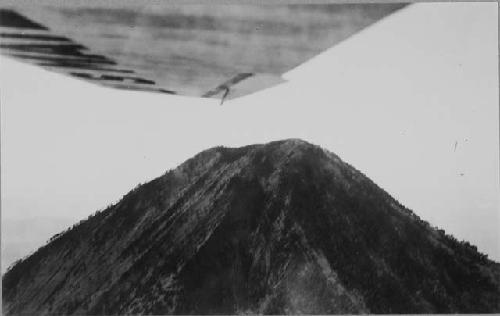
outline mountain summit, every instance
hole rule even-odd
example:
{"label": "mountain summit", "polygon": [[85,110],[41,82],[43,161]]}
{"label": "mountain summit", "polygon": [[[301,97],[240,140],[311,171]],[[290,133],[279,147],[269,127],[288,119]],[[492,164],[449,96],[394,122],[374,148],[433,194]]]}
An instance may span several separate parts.
{"label": "mountain summit", "polygon": [[336,155],[301,140],[294,139],[238,148],[213,148],[200,153],[173,170],[131,191],[118,203],[53,237],[49,243],[12,267],[3,278],[3,308],[5,314],[238,314],[243,313],[292,314],[371,313],[413,313],[500,312],[500,265],[490,260],[466,242],[461,242],[428,224],[398,202],[364,175],[339,159]]}

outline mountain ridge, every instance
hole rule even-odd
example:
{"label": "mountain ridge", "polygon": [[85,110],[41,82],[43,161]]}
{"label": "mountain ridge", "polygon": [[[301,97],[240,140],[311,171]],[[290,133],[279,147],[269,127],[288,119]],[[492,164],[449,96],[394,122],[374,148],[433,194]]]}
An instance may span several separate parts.
{"label": "mountain ridge", "polygon": [[136,313],[158,314],[169,313],[222,313],[226,314],[245,313],[352,313],[483,312],[500,311],[500,267],[467,243],[462,243],[431,226],[397,201],[367,177],[334,154],[299,139],[287,140],[236,148],[214,147],[195,155],[176,168],[126,194],[119,202],[58,236],[29,257],[12,267],[3,277],[4,313],[11,314],[20,312],[113,314]]}

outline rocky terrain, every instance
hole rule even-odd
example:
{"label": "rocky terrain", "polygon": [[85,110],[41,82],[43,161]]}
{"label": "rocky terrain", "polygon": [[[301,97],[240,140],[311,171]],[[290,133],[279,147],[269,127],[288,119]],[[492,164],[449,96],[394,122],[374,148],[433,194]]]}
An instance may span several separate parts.
{"label": "rocky terrain", "polygon": [[364,175],[329,152],[300,140],[287,140],[238,148],[213,148],[202,152],[173,170],[131,191],[119,202],[60,233],[30,256],[14,265],[3,277],[3,314],[237,314],[246,313],[285,314],[380,313],[479,313],[500,312],[500,266],[467,242],[461,242],[421,220]]}

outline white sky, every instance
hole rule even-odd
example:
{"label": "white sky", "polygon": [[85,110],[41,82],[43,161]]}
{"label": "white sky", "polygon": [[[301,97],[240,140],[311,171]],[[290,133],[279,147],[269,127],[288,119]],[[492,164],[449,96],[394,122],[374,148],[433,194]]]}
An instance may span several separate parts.
{"label": "white sky", "polygon": [[458,238],[468,240],[495,260],[500,261],[499,127],[497,3],[429,3],[415,4],[378,23],[287,74],[289,83],[219,105],[218,100],[212,100],[113,90],[56,74],[2,57],[0,63],[1,113],[2,247],[2,270],[17,257],[26,255],[60,230],[117,200],[140,182],[151,180],[200,151],[216,145],[238,146],[287,138],[301,138],[328,149],[364,173],[401,202],[433,225],[441,227]]}

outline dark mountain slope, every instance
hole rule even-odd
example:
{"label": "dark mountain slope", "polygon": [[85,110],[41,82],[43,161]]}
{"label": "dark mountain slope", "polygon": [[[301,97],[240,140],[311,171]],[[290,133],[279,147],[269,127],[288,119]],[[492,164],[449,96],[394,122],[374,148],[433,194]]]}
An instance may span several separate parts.
{"label": "dark mountain slope", "polygon": [[489,260],[468,243],[460,242],[427,224],[401,205],[366,177],[333,154],[300,140],[288,140],[234,149],[214,148],[203,152],[162,176],[133,190],[118,203],[84,221],[58,236],[31,256],[16,264],[3,278],[3,301],[5,314],[33,313],[38,314],[74,314],[263,313],[280,314],[295,313],[399,313],[500,312],[500,265]]}

